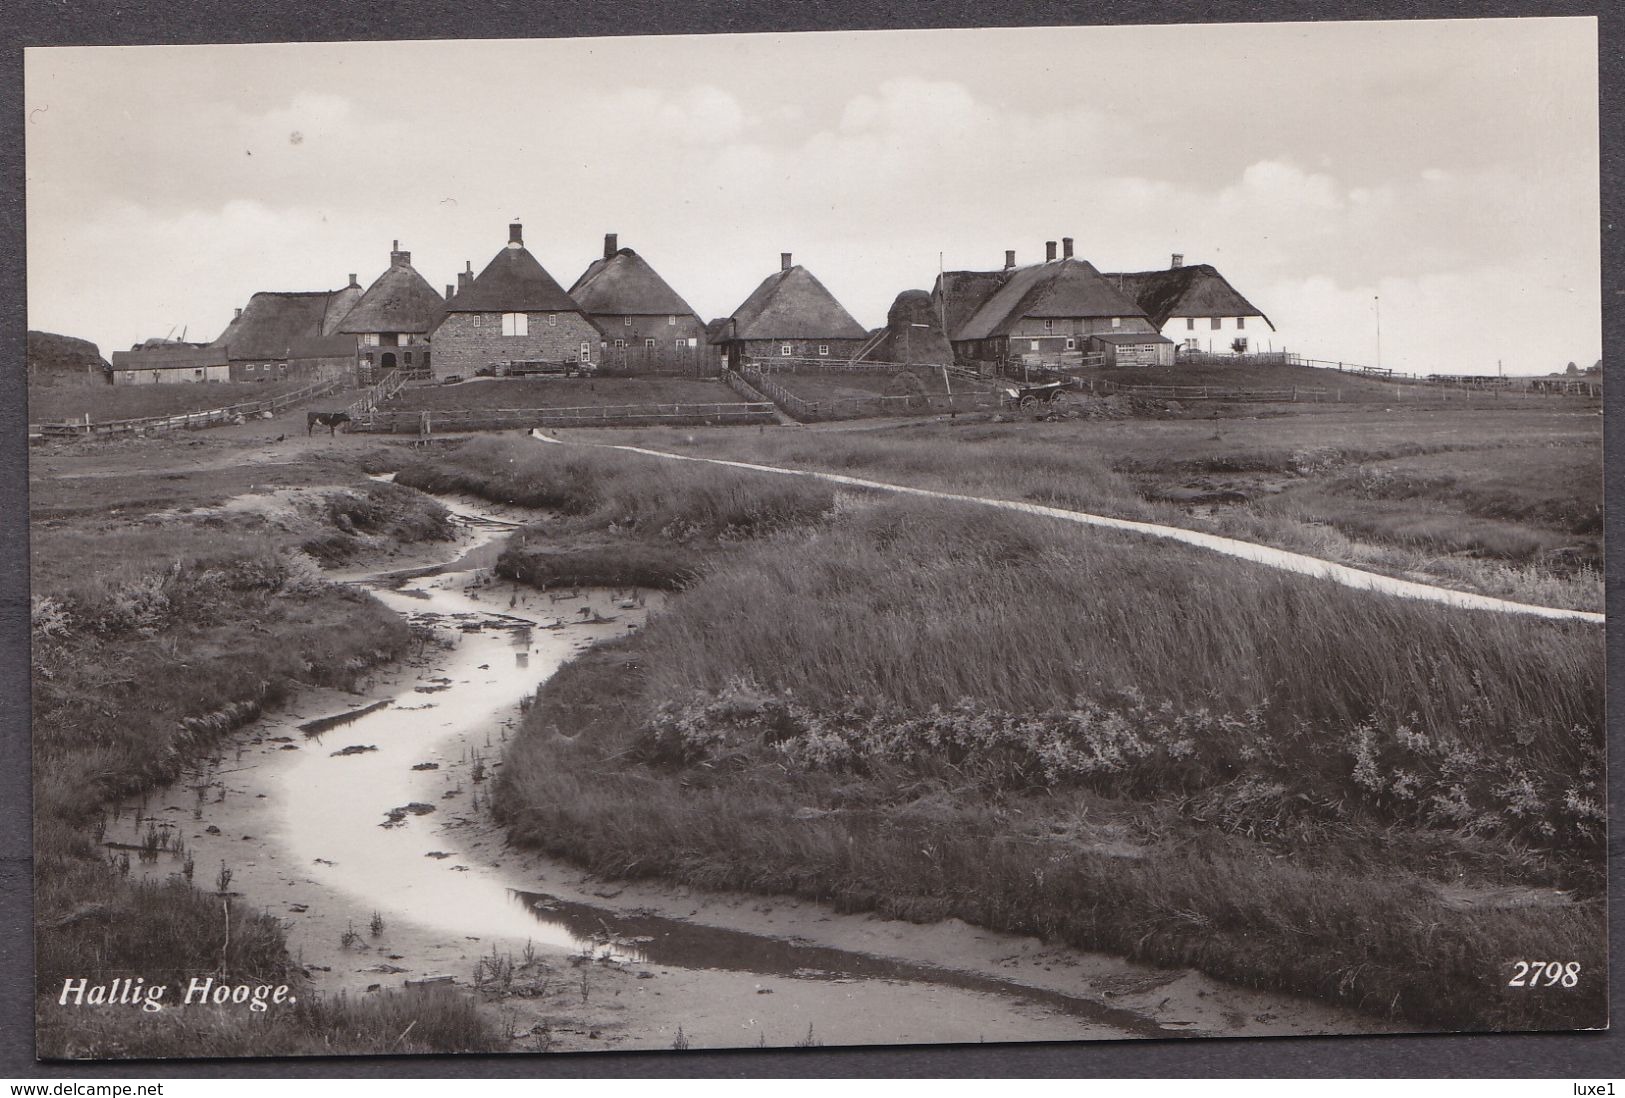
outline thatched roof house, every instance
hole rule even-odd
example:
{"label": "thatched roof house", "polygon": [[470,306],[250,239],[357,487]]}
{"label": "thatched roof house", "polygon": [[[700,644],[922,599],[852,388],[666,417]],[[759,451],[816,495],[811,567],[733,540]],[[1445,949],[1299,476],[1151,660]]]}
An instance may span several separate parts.
{"label": "thatched roof house", "polygon": [[[337,330],[362,337],[362,342],[368,345],[392,345],[387,337],[394,334],[398,346],[400,336],[427,337],[443,316],[445,300],[411,265],[411,253],[400,249],[398,240],[392,243],[389,267],[362,293]],[[382,337],[375,343],[365,337],[375,335]]]}
{"label": "thatched roof house", "polygon": [[601,333],[578,304],[546,270],[523,244],[521,223],[511,223],[509,241],[476,277],[444,304],[444,317],[434,331],[434,373],[436,377],[468,376],[501,362],[597,362]]}
{"label": "thatched roof house", "polygon": [[593,261],[571,287],[569,294],[604,334],[605,366],[630,372],[707,372],[712,365],[710,353],[703,350],[705,326],[689,304],[634,249],[618,247],[617,233],[605,234],[603,256]]}
{"label": "thatched roof house", "polygon": [[262,291],[252,295],[247,306],[239,310],[223,332],[207,346],[225,349],[231,362],[285,358],[291,342],[298,338],[333,335],[362,294],[352,275],[350,285],[337,291],[282,292]]}
{"label": "thatched roof house", "polygon": [[[1233,354],[1238,346],[1246,350],[1263,350],[1257,344],[1259,333],[1277,334],[1273,322],[1234,288],[1211,264],[1184,265],[1182,255],[1174,254],[1169,269],[1106,274],[1106,279],[1134,297],[1161,333],[1188,351]],[[1269,339],[1270,349],[1281,350],[1276,339]]]}
{"label": "thatched roof house", "polygon": [[1083,342],[1094,333],[1155,332],[1141,305],[1103,276],[1091,263],[1074,255],[1072,238],[1062,238],[1063,253],[1057,257],[1055,241],[1047,242],[1045,262],[1016,267],[1013,252],[1007,252],[1004,270],[945,274],[938,279],[932,302],[949,317],[948,334],[958,359],[1000,362],[1034,358],[1059,362],[1082,353]]}
{"label": "thatched roof house", "polygon": [[781,253],[781,270],[765,279],[729,318],[716,341],[727,347],[730,364],[736,369],[745,358],[774,356],[848,358],[863,348],[870,335],[808,269],[792,263],[791,253]]}

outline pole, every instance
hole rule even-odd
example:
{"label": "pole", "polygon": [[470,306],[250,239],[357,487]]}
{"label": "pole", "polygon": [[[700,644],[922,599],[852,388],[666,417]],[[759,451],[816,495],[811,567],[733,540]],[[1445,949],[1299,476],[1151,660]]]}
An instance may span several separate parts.
{"label": "pole", "polygon": [[1381,336],[1380,321],[1380,295],[1374,295],[1373,299],[1375,304],[1376,340],[1377,367],[1380,369],[1382,365]]}

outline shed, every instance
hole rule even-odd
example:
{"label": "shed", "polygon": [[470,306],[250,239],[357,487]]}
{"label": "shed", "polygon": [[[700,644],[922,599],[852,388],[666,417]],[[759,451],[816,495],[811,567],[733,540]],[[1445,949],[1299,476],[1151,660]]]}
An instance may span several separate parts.
{"label": "shed", "polygon": [[1085,351],[1104,354],[1103,366],[1172,366],[1174,359],[1174,343],[1159,333],[1149,332],[1131,333],[1099,333],[1089,336]]}

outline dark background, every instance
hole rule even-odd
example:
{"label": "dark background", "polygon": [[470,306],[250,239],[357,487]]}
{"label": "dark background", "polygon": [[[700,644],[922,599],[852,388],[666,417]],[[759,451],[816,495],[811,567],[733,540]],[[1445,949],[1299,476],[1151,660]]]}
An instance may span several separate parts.
{"label": "dark background", "polygon": [[[1625,5],[1505,0],[1169,0],[1136,2],[831,0],[807,7],[797,0],[702,0],[678,5],[661,0],[536,5],[510,0],[232,3],[227,0],[135,0],[120,3],[11,0],[0,19],[0,399],[0,1078],[457,1076],[464,1077],[866,1076],[1327,1077],[1355,1076],[1604,1078],[1621,1074],[1625,1038],[1616,1033],[1246,1039],[675,1053],[594,1053],[546,1056],[367,1058],[52,1065],[34,1062],[28,735],[26,434],[24,352],[26,321],[22,51],[26,46],[439,38],[511,38],[859,29],[1581,15],[1600,17],[1601,158],[1605,360],[1622,344],[1621,258],[1613,224],[1622,209],[1619,152],[1625,129],[1618,109],[1625,79]],[[1620,910],[1622,825],[1619,720],[1610,718],[1611,904]],[[1610,695],[1620,697],[1617,602],[1621,563],[1611,553],[1607,565]],[[1604,453],[1610,470],[1619,468],[1624,394],[1617,383],[1608,389]],[[1615,517],[1620,477],[1608,479],[1609,541],[1625,531]],[[1619,1002],[1618,937],[1611,948],[1612,1002]]]}

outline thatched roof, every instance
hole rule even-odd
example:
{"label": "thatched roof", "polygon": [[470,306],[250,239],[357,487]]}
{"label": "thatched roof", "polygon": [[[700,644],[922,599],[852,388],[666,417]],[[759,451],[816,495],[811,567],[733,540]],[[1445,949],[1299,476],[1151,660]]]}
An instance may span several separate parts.
{"label": "thatched roof", "polygon": [[338,331],[352,334],[389,332],[418,334],[429,333],[443,318],[446,303],[440,295],[409,263],[396,260],[366,289],[338,326]]}
{"label": "thatched roof", "polygon": [[288,359],[303,359],[353,357],[357,351],[355,335],[338,334],[336,335],[299,337],[290,342],[287,355]]}
{"label": "thatched roof", "polygon": [[348,293],[347,289],[338,291],[288,292],[259,292],[254,294],[242,312],[208,347],[226,350],[232,360],[285,358],[292,342],[297,339],[330,334],[330,314]]}
{"label": "thatched roof", "polygon": [[173,342],[145,345],[127,351],[113,352],[112,369],[119,370],[193,369],[227,365],[228,358],[227,349],[223,346],[204,346]]}
{"label": "thatched roof", "polygon": [[595,316],[649,315],[696,315],[693,310],[646,261],[631,248],[620,248],[611,255],[594,261],[570,288],[569,294],[587,314]]}
{"label": "thatched roof", "polygon": [[1144,317],[1144,312],[1133,299],[1110,283],[1085,259],[1069,258],[1014,269],[1000,286],[952,337],[959,340],[987,339],[1008,335],[1017,322],[1026,317],[1051,318]]}
{"label": "thatched roof", "polygon": [[969,320],[1004,283],[1014,268],[1000,271],[948,271],[939,276],[934,296],[939,301],[945,298],[946,327],[952,338],[960,338],[957,334]]}
{"label": "thatched roof", "polygon": [[457,294],[445,307],[447,313],[492,312],[582,312],[580,305],[568,295],[526,248],[510,246],[500,250],[468,287]]}
{"label": "thatched roof", "polygon": [[706,338],[708,343],[715,344],[725,342],[732,337],[733,323],[733,317],[713,318],[706,323]]}
{"label": "thatched roof", "polygon": [[868,333],[809,271],[798,265],[774,273],[762,282],[732,316],[733,330],[729,338],[735,340],[811,339],[865,339]]}
{"label": "thatched roof", "polygon": [[1135,298],[1159,329],[1172,317],[1263,317],[1273,330],[1274,326],[1264,314],[1244,298],[1211,264],[1196,264],[1151,271],[1106,274],[1105,278]]}

